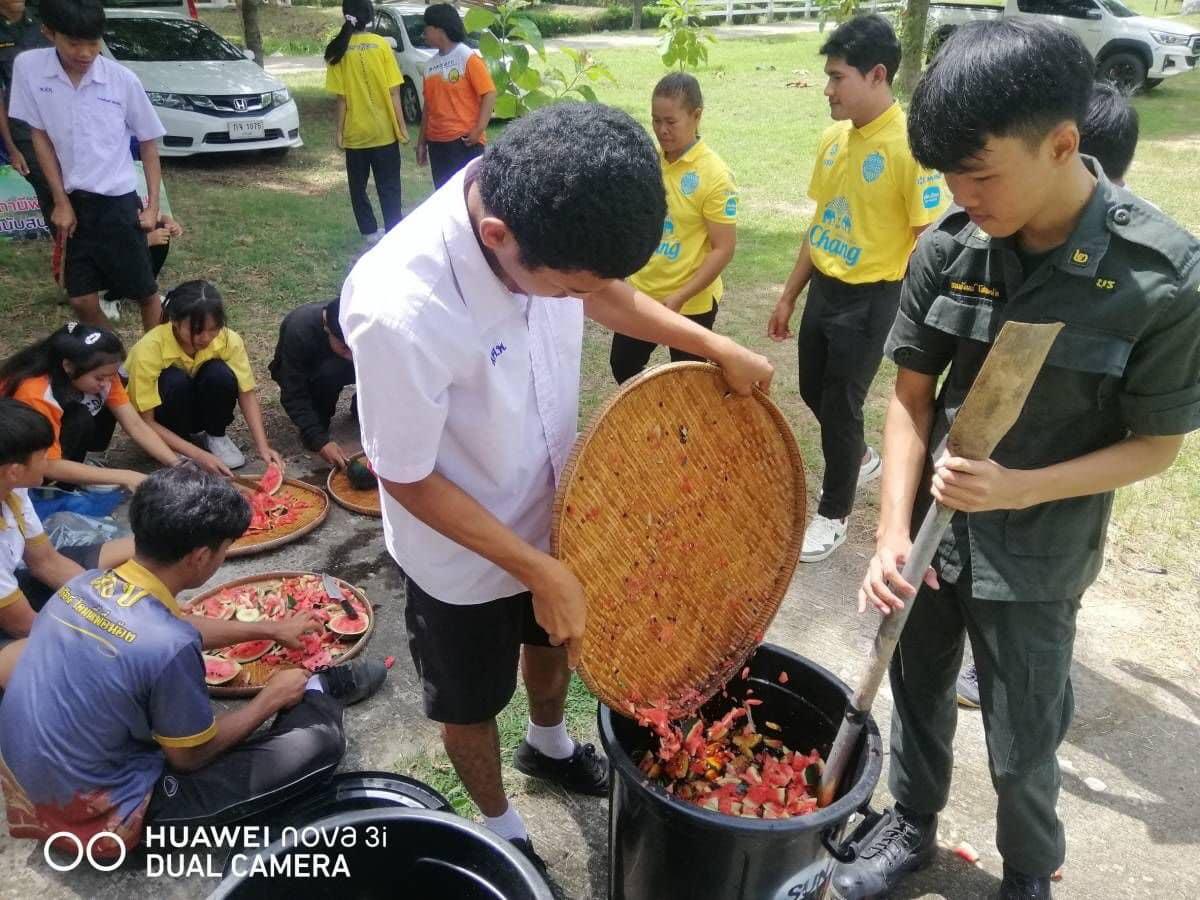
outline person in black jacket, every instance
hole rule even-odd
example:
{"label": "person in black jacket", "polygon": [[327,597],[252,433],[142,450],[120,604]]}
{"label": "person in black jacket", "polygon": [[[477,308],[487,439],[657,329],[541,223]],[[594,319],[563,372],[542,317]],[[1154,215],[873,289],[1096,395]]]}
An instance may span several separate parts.
{"label": "person in black jacket", "polygon": [[339,298],[331,301],[309,303],[292,310],[282,321],[275,355],[269,366],[270,375],[279,384],[281,404],[300,432],[302,444],[332,466],[344,468],[349,459],[337,442],[330,438],[329,427],[342,389],[356,380],[351,352],[344,340],[338,318]]}

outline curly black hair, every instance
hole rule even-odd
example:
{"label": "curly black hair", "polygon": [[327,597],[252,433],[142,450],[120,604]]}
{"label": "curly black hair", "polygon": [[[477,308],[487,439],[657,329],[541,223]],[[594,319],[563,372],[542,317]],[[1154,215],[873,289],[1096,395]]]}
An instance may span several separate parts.
{"label": "curly black hair", "polygon": [[625,278],[642,268],[659,244],[667,208],[658,155],[646,131],[625,112],[599,104],[561,102],[542,108],[510,124],[479,163],[478,180],[482,201],[489,213],[501,219],[513,233],[520,250],[522,264],[531,269],[544,267],[560,271],[587,272],[603,278]]}
{"label": "curly black hair", "polygon": [[956,30],[940,49],[914,90],[908,117],[908,136],[913,155],[924,167],[956,173],[994,137],[1019,137],[1036,146],[1062,121],[1083,122],[1093,90],[1095,68],[1093,58],[1079,38],[1062,27],[1019,19],[967,23]]}

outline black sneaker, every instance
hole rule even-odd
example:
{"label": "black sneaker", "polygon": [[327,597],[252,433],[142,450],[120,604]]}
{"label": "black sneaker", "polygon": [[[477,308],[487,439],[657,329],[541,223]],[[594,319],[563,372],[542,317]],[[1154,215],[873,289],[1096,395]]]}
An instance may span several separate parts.
{"label": "black sneaker", "polygon": [[536,852],[529,837],[522,838],[510,839],[509,842],[523,854],[533,865],[540,875],[545,875],[547,872],[547,865]]}
{"label": "black sneaker", "polygon": [[977,670],[975,664],[970,664],[961,670],[956,683],[957,698],[959,705],[967,708],[976,709],[980,708],[980,697]]}
{"label": "black sneaker", "polygon": [[609,781],[609,761],[597,752],[593,744],[576,744],[572,755],[565,759],[555,759],[545,755],[523,740],[515,752],[513,759],[514,768],[525,775],[553,782],[573,792],[593,796],[607,796]]}
{"label": "black sneaker", "polygon": [[382,662],[374,660],[355,660],[349,663],[321,669],[317,672],[320,678],[325,692],[345,705],[353,705],[371,696],[382,686],[387,674],[387,668]]}
{"label": "black sneaker", "polygon": [[832,881],[835,896],[848,900],[875,896],[891,890],[906,874],[922,869],[931,863],[936,852],[937,819],[935,815],[922,822],[907,816],[898,808],[884,810],[879,821],[861,843],[862,847],[856,860],[852,863],[836,865]]}
{"label": "black sneaker", "polygon": [[1003,878],[999,893],[999,900],[1048,900],[1052,897],[1050,876],[1034,877],[1018,872],[1005,865],[1003,871]]}

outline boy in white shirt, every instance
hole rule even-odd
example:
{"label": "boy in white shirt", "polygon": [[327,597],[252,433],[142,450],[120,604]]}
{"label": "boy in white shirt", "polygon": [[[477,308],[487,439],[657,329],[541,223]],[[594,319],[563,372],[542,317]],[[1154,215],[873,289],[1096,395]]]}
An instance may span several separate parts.
{"label": "boy in white shirt", "polygon": [[[59,239],[65,241],[63,282],[76,316],[85,323],[105,327],[108,323],[100,308],[99,290],[109,288],[140,303],[144,331],[161,323],[161,302],[144,235],[159,224],[160,164],[156,141],[165,131],[136,76],[130,70],[99,54],[106,13],[98,0],[45,0],[40,8],[44,31],[54,46],[24,52],[15,61],[8,114],[30,125],[36,155],[55,202],[49,217]],[[148,204],[142,209],[129,144],[130,134],[138,140],[148,193]]]}
{"label": "boy in white shirt", "polygon": [[526,738],[513,755],[517,770],[593,797],[607,793],[608,761],[567,734],[563,719],[565,695],[585,623],[585,596],[576,576],[548,552],[554,491],[576,436],[584,316],[632,337],[676,347],[721,365],[729,386],[741,395],[769,384],[774,369],[765,358],[680,316],[623,282],[657,250],[667,206],[658,155],[644,129],[623,112],[596,104],[554,104],[512,123],[481,160],[472,161],[394,229],[355,266],[343,290],[340,319],[355,365],[363,446],[380,479],[387,548],[404,572],[410,651],[423,684],[426,715],[441,724],[446,751],[489,826],[540,865],[520,816],[504,796],[495,716],[513,696],[519,659],[531,706]]}

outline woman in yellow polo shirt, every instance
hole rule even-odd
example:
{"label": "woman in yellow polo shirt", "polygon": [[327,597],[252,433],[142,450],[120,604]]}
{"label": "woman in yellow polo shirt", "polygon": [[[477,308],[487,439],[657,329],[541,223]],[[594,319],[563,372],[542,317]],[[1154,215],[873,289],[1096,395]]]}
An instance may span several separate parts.
{"label": "woman in yellow polo shirt", "polygon": [[[706,328],[713,328],[723,291],[721,274],[733,257],[736,246],[737,191],[733,176],[722,160],[698,135],[704,103],[699,83],[692,75],[674,72],[659,81],[652,94],[652,125],[660,147],[662,171],[667,197],[667,213],[661,243],[645,266],[628,280],[634,287]],[[643,371],[656,345],[614,332],[610,356],[611,369],[618,384]],[[671,348],[672,362],[699,358]]]}
{"label": "woman in yellow polo shirt", "polygon": [[[366,31],[375,18],[370,0],[343,0],[344,25],[325,50],[324,57],[327,63],[326,89],[337,95],[336,144],[344,150],[352,207],[359,230],[367,239],[376,240],[401,220],[401,162],[399,143],[408,143],[399,91],[404,79],[396,63],[392,47],[384,38]],[[367,179],[373,172],[385,228],[378,231],[376,218],[367,194]]]}
{"label": "woman in yellow polo shirt", "polygon": [[232,420],[235,403],[240,407],[259,455],[265,463],[283,467],[283,458],[268,444],[253,376],[243,340],[237,333],[225,327],[226,314],[221,295],[212,283],[198,279],[178,285],[163,300],[163,323],[147,332],[131,349],[125,365],[130,379],[126,389],[131,403],[171,449],[194,460],[210,471],[226,475],[246,463],[243,454],[225,433]]}

